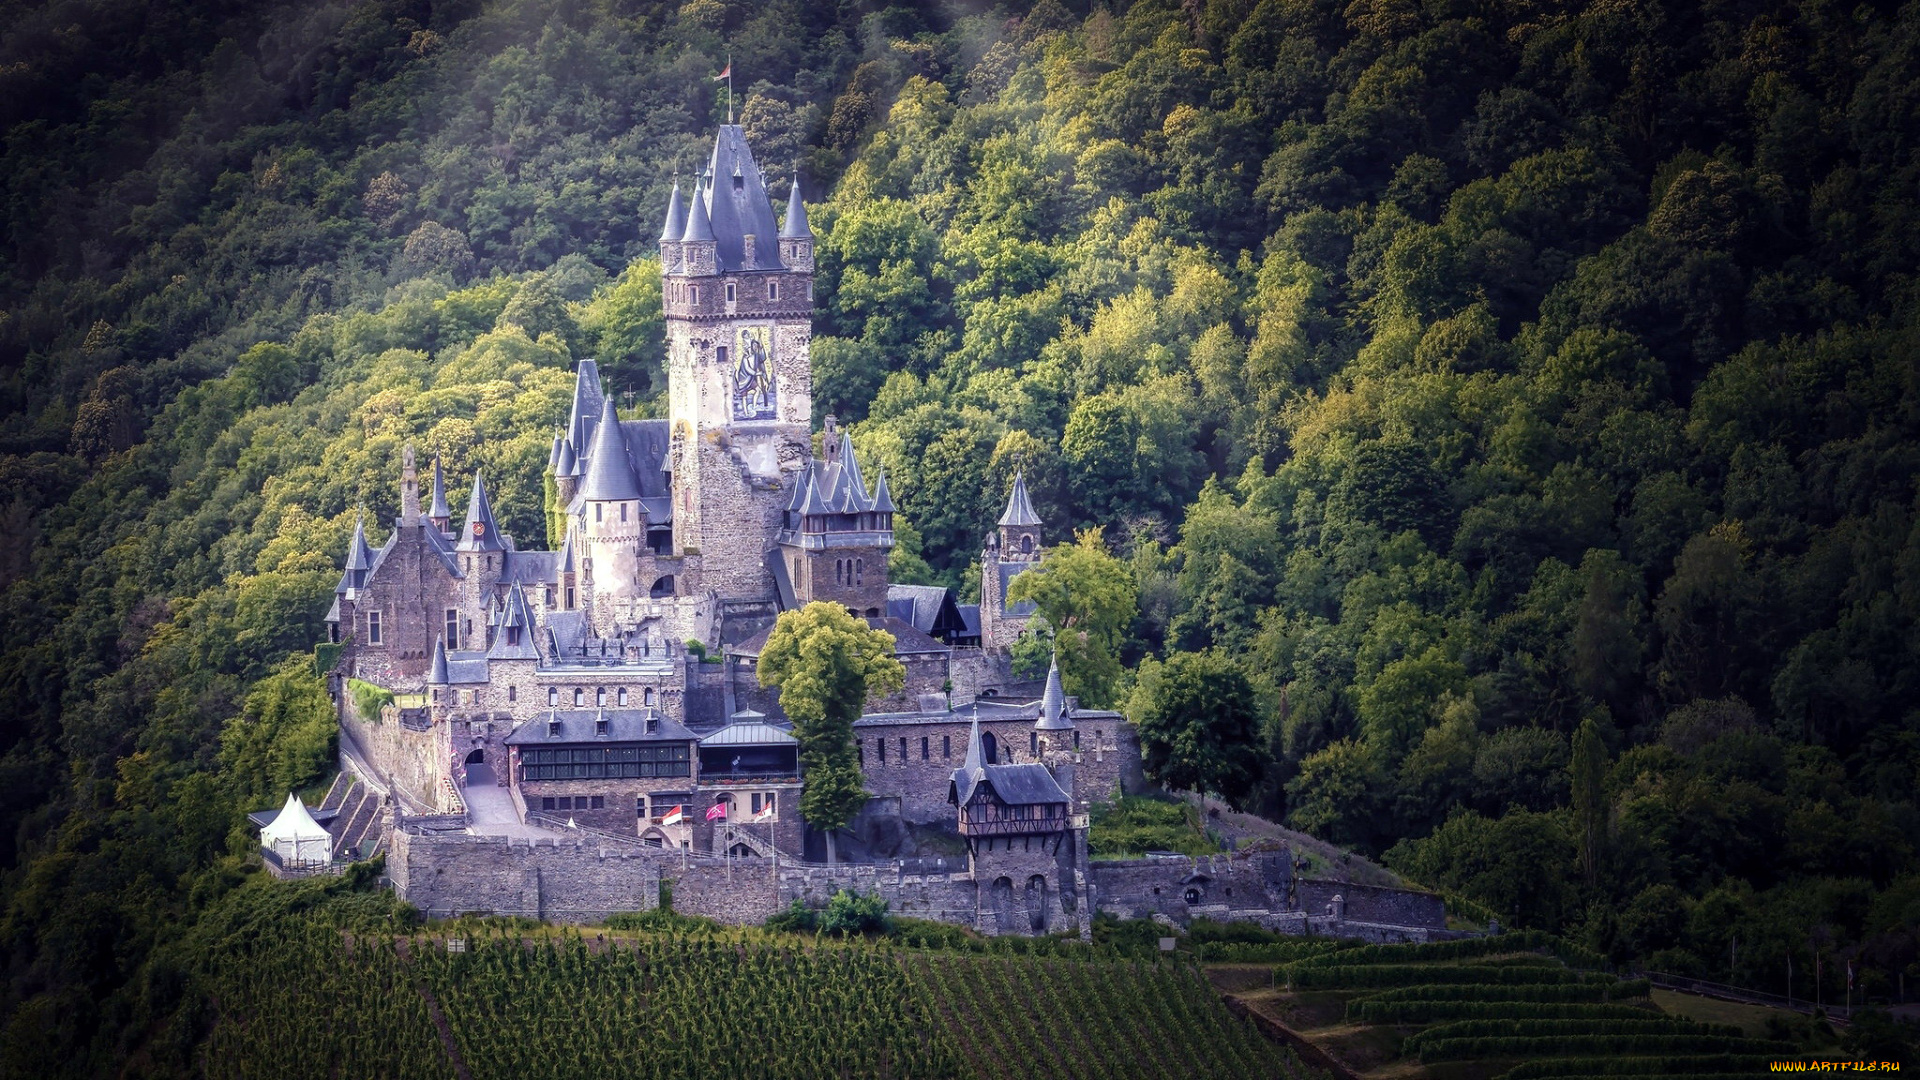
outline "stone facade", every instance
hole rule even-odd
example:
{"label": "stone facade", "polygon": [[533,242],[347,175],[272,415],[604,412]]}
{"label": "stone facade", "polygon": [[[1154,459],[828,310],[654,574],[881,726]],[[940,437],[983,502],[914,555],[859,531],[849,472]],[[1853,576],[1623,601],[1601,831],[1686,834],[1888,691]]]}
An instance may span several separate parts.
{"label": "stone facade", "polygon": [[617,912],[657,908],[663,862],[632,847],[603,844],[583,837],[527,841],[514,838],[443,833],[415,834],[401,828],[391,835],[388,875],[397,893],[427,915],[443,917],[471,912],[513,915],[571,923],[598,922]]}

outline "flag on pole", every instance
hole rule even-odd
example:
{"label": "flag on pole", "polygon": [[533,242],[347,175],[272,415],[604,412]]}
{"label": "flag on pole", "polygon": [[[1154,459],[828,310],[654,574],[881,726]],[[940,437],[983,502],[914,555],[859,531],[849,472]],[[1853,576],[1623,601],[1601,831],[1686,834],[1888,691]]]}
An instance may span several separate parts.
{"label": "flag on pole", "polygon": [[770,820],[774,817],[774,805],[770,800],[761,811],[753,817],[754,822]]}
{"label": "flag on pole", "polygon": [[730,78],[731,74],[731,64],[729,59],[726,65],[720,73],[713,77],[713,81],[720,81]]}
{"label": "flag on pole", "polygon": [[1847,960],[1847,987],[1850,992],[1854,986],[1854,964],[1852,960]]}
{"label": "flag on pole", "polygon": [[727,816],[727,803],[723,802],[717,802],[706,812],[705,820],[710,822],[719,819],[724,820]]}
{"label": "flag on pole", "polygon": [[663,817],[662,821],[664,825],[674,825],[680,823],[684,818],[684,807],[681,805],[676,805]]}

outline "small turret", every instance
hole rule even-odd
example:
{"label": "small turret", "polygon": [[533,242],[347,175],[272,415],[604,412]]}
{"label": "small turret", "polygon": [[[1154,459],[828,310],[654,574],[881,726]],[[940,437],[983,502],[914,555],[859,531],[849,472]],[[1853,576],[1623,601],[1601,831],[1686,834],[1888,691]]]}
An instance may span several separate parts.
{"label": "small turret", "polygon": [[447,686],[450,681],[449,667],[444,638],[436,638],[435,648],[426,681],[429,686]]}
{"label": "small turret", "polygon": [[786,214],[779,236],[779,251],[781,260],[789,270],[808,272],[814,269],[814,237],[811,231],[801,193],[801,184],[796,171],[789,195]]}
{"label": "small turret", "polygon": [[634,472],[613,400],[609,398],[604,400],[579,490],[580,497],[591,502],[618,502],[637,501],[641,496],[639,482]]}
{"label": "small turret", "polygon": [[673,185],[662,231],[659,237],[661,243],[677,243],[682,240],[686,231],[688,211],[681,195],[679,183],[676,179]]}
{"label": "small turret", "polygon": [[349,594],[363,588],[372,567],[373,555],[365,535],[362,520],[356,518],[356,526],[350,542],[342,577],[336,593]]}
{"label": "small turret", "polygon": [[686,226],[681,239],[683,273],[690,275],[711,275],[717,273],[717,246],[709,215],[703,183],[697,183],[693,197],[690,202]]}
{"label": "small turret", "polygon": [[444,534],[449,531],[451,520],[450,510],[447,503],[443,472],[440,458],[436,455],[433,465],[433,482],[431,504],[428,513],[428,520],[432,527]]}
{"label": "small turret", "polygon": [[506,547],[490,508],[481,475],[476,472],[467,512],[466,521],[456,548],[459,552],[494,552],[505,551]]}
{"label": "small turret", "polygon": [[1042,699],[1040,714],[1035,727],[1039,730],[1071,730],[1076,726],[1068,713],[1056,653],[1049,670]]}
{"label": "small turret", "polygon": [[1030,561],[1038,558],[1041,550],[1041,522],[1032,505],[1024,479],[1024,471],[1018,471],[1010,493],[1007,506],[998,522],[1000,537],[1001,558],[1010,561]]}

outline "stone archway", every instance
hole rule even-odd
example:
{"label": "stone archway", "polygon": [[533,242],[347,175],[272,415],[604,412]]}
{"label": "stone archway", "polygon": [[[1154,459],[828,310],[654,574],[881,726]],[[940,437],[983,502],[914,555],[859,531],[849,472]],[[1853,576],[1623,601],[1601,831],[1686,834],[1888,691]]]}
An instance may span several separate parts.
{"label": "stone archway", "polygon": [[1035,874],[1028,879],[1025,891],[1025,899],[1029,928],[1034,934],[1044,934],[1048,929],[1049,917],[1046,879],[1041,875]]}
{"label": "stone archway", "polygon": [[1013,883],[1009,877],[1002,876],[994,881],[990,888],[991,905],[994,913],[996,929],[1002,933],[1011,933],[1015,930],[1013,890]]}
{"label": "stone archway", "polygon": [[468,765],[479,764],[483,764],[486,760],[484,748],[475,748],[464,758],[464,763]]}

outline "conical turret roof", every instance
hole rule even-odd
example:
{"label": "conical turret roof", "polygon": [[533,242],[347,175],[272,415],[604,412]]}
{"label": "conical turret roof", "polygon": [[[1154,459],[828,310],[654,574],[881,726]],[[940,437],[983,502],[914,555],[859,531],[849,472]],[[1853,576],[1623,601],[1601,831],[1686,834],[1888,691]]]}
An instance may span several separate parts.
{"label": "conical turret roof", "polygon": [[[364,572],[372,568],[372,552],[365,536],[363,521],[356,518],[356,525],[350,544],[345,569],[349,571],[357,571]],[[358,586],[362,582],[356,581],[354,585]]]}
{"label": "conical turret roof", "polygon": [[581,359],[577,365],[576,385],[565,436],[571,443],[576,455],[589,447],[594,426],[602,410],[604,394],[595,359]]}
{"label": "conical turret roof", "polygon": [[1024,474],[1021,470],[1016,475],[1007,506],[998,522],[1000,526],[1019,527],[1036,527],[1042,524],[1032,506],[1024,480]]}
{"label": "conical turret roof", "polygon": [[1068,716],[1056,652],[1050,667],[1041,704],[1041,709],[1036,728],[1042,730],[1072,729],[1074,725]]}
{"label": "conical turret roof", "polygon": [[814,465],[810,455],[799,473],[791,496],[784,510],[795,513],[804,512],[813,477]]}
{"label": "conical turret roof", "polygon": [[660,242],[672,242],[679,241],[686,230],[687,209],[681,195],[677,179],[673,185],[662,231],[659,238]]}
{"label": "conical turret roof", "polygon": [[851,513],[865,512],[871,508],[871,503],[851,440],[850,432],[842,429],[839,452],[840,466],[840,481],[835,492],[838,511]]}
{"label": "conical turret roof", "polygon": [[427,678],[428,685],[446,685],[450,682],[450,678],[444,638],[437,638],[434,653]]}
{"label": "conical turret roof", "polygon": [[580,497],[592,501],[613,501],[636,500],[641,497],[639,482],[634,472],[613,400],[609,398],[604,401],[602,413],[598,422],[580,490]]}
{"label": "conical turret roof", "polygon": [[560,446],[559,458],[555,468],[555,478],[575,477],[579,474],[578,461],[571,440],[563,439]]}
{"label": "conical turret roof", "polygon": [[573,528],[570,517],[559,558],[558,573],[563,574],[576,572],[576,551]]}
{"label": "conical turret roof", "polygon": [[711,241],[715,238],[706,203],[703,183],[697,181],[695,191],[688,208],[687,221],[681,240],[688,242]]}
{"label": "conical turret roof", "polygon": [[965,757],[962,766],[951,774],[954,804],[963,806],[971,801],[976,786],[986,779],[985,757],[978,717],[977,707],[972,716]]}
{"label": "conical turret roof", "polygon": [[803,238],[813,238],[801,194],[800,182],[796,172],[790,191],[785,219],[780,232],[780,237],[788,239]]}
{"label": "conical turret roof", "polygon": [[871,509],[878,513],[895,513],[896,509],[891,497],[883,468],[878,475],[875,486]]}
{"label": "conical turret roof", "polygon": [[440,459],[436,454],[433,465],[433,477],[431,503],[428,516],[432,519],[450,520],[451,516],[447,500],[443,471]]}
{"label": "conical turret roof", "polygon": [[471,552],[504,550],[505,546],[490,508],[481,475],[476,472],[464,526],[455,550]]}

